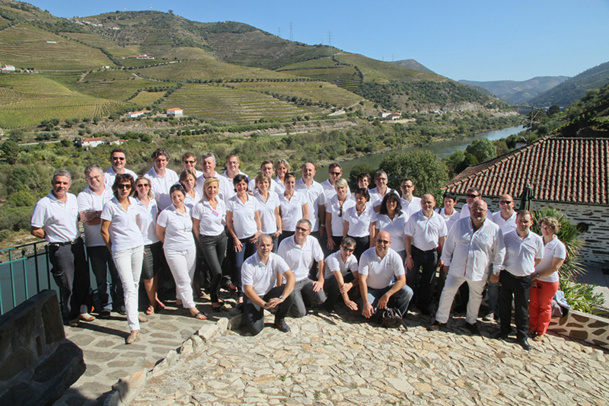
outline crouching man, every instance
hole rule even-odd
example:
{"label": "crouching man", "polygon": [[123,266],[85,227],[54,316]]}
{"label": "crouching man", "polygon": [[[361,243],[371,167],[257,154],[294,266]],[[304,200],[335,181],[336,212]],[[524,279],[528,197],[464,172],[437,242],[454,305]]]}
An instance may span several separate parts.
{"label": "crouching man", "polygon": [[[246,260],[242,267],[242,282],[245,295],[244,314],[244,322],[249,332],[255,335],[261,332],[264,326],[264,310],[276,309],[274,326],[282,332],[287,332],[291,330],[284,319],[293,303],[294,298],[291,294],[294,288],[295,277],[285,261],[280,257],[272,252],[273,244],[271,236],[264,234],[257,239],[257,252]],[[278,286],[278,276],[283,276],[286,283]]]}
{"label": "crouching man", "polygon": [[[359,269],[359,277],[360,291],[362,298],[362,315],[367,318],[380,319],[380,314],[377,309],[381,310],[390,307],[399,309],[404,318],[413,295],[412,289],[406,285],[406,279],[404,267],[400,255],[390,248],[391,238],[389,232],[381,231],[376,238],[376,246],[365,251],[360,258]],[[392,283],[395,276],[396,281]]]}

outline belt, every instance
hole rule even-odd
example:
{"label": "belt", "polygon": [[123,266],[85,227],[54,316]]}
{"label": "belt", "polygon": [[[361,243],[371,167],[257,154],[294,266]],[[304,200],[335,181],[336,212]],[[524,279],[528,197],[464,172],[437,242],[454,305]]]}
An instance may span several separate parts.
{"label": "belt", "polygon": [[81,241],[81,237],[78,237],[78,238],[72,241],[64,242],[58,242],[50,243],[49,245],[54,247],[58,247],[70,245],[73,245]]}
{"label": "belt", "polygon": [[436,252],[437,250],[437,248],[432,249],[430,250],[424,251],[416,247],[417,246],[412,246],[413,249],[423,253],[427,253]]}

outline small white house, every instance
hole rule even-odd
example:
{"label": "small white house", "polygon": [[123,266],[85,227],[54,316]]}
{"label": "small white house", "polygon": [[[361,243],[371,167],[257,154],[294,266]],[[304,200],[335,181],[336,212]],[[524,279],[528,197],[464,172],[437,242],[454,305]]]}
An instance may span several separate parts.
{"label": "small white house", "polygon": [[76,142],[79,147],[86,148],[93,148],[98,146],[102,144],[104,144],[104,142],[101,138],[97,137],[93,138],[89,138],[81,139]]}
{"label": "small white house", "polygon": [[166,111],[167,116],[179,117],[183,117],[184,116],[183,111],[183,109],[177,108],[171,108]]}
{"label": "small white house", "polygon": [[3,72],[15,72],[16,70],[15,66],[11,65],[5,65],[2,69]]}
{"label": "small white house", "polygon": [[142,116],[144,113],[145,115],[145,111],[135,111],[133,112],[128,112],[127,114],[127,118],[134,118]]}

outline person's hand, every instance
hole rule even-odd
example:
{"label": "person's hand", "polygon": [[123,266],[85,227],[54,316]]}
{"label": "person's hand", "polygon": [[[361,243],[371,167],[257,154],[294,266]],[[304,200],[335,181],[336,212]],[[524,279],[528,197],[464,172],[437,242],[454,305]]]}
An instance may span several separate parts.
{"label": "person's hand", "polygon": [[316,281],[314,281],[313,284],[313,291],[316,293],[323,289],[324,282]]}
{"label": "person's hand", "polygon": [[235,240],[234,245],[235,252],[241,252],[242,248],[243,250],[243,245],[239,239],[235,237],[234,240]]}
{"label": "person's hand", "polygon": [[258,238],[262,233],[263,232],[258,232],[254,234],[254,235],[249,241],[254,244],[256,243]]}
{"label": "person's hand", "polygon": [[441,271],[445,274],[448,274],[449,267],[444,265],[441,267]]}
{"label": "person's hand", "polygon": [[264,307],[266,309],[272,309],[284,301],[278,298],[273,298],[266,302],[266,303]]}
{"label": "person's hand", "polygon": [[366,318],[370,318],[374,314],[374,310],[371,304],[369,303],[365,304],[364,303],[362,315]]}
{"label": "person's hand", "polygon": [[346,294],[353,286],[353,284],[351,283],[345,283],[340,289],[340,293],[342,294]]}
{"label": "person's hand", "polygon": [[378,308],[381,309],[385,309],[387,306],[390,296],[386,294],[384,294],[381,298],[378,303]]}
{"label": "person's hand", "polygon": [[497,274],[493,273],[490,277],[490,279],[489,279],[491,283],[498,283],[500,278],[499,279],[499,274]]}
{"label": "person's hand", "polygon": [[357,305],[354,301],[348,300],[349,301],[345,301],[345,305],[351,310],[356,311],[358,310],[358,306]]}
{"label": "person's hand", "polygon": [[327,246],[330,250],[334,250],[335,244],[333,238],[329,237],[327,240]]}
{"label": "person's hand", "polygon": [[408,256],[406,260],[406,267],[409,269],[413,269],[414,267],[414,261],[412,256]]}
{"label": "person's hand", "polygon": [[436,266],[438,268],[442,268],[444,263],[444,261],[443,260],[439,258]]}

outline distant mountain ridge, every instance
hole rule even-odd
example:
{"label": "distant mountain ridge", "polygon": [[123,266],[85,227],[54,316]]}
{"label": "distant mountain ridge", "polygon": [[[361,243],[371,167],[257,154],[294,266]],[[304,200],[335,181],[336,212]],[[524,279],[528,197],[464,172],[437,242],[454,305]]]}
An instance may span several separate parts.
{"label": "distant mountain ridge", "polygon": [[435,74],[435,72],[434,72],[423,65],[421,64],[417,61],[413,59],[405,59],[407,60],[403,60],[393,61],[394,64],[411,69],[427,73],[430,73]]}
{"label": "distant mountain ridge", "polygon": [[553,105],[558,105],[561,107],[566,107],[583,98],[588,90],[593,89],[599,89],[609,83],[609,61],[587,70],[575,76],[553,88],[528,100],[527,103],[532,106],[541,107],[547,107]]}
{"label": "distant mountain ridge", "polygon": [[512,104],[518,104],[526,102],[530,99],[559,85],[570,78],[566,76],[549,76],[547,77],[537,77],[524,81],[513,81],[509,80],[499,81],[480,81],[460,80],[459,82],[465,84],[482,88],[487,90],[492,94],[497,97]]}

